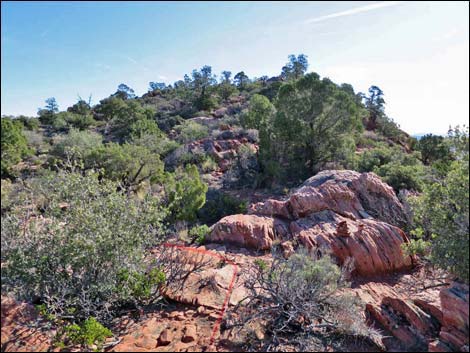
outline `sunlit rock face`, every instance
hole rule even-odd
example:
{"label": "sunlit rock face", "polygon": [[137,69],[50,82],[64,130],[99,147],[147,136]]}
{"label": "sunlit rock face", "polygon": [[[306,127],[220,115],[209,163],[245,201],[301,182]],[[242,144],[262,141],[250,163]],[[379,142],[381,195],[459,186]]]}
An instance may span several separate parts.
{"label": "sunlit rock face", "polygon": [[248,215],[234,215],[223,218],[213,226],[209,241],[235,244],[239,246],[260,250],[269,250],[276,240],[293,240],[311,250],[320,249],[331,252],[341,264],[349,257],[354,259],[356,274],[363,275],[391,272],[408,268],[412,265],[412,258],[403,254],[401,245],[409,239],[399,227],[406,224],[406,212],[391,187],[386,184],[374,173],[362,173],[346,170],[328,170],[319,173],[306,181],[284,201],[270,199],[250,205]]}

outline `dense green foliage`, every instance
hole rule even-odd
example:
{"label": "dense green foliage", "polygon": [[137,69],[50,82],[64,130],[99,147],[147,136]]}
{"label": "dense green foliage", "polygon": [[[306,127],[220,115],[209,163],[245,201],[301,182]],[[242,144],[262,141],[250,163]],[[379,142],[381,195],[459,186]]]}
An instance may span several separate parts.
{"label": "dense green foliage", "polygon": [[167,200],[167,206],[170,211],[172,221],[183,220],[194,221],[196,218],[196,212],[204,205],[206,197],[205,196],[208,188],[206,184],[200,180],[198,170],[195,165],[188,165],[184,168],[178,168],[175,172],[167,175],[167,180],[164,187]]}
{"label": "dense green foliage", "polygon": [[74,344],[81,344],[89,346],[96,344],[100,347],[104,342],[106,338],[112,336],[112,332],[108,329],[100,324],[94,317],[92,317],[85,320],[81,325],[75,324],[69,325],[64,328],[66,334],[68,339]]}
{"label": "dense green foliage", "polygon": [[469,283],[469,180],[469,150],[468,127],[466,131],[455,130],[451,131],[447,140],[455,155],[455,161],[450,162],[449,172],[443,177],[438,176],[435,182],[427,184],[422,195],[414,200],[415,219],[420,233],[424,234],[426,239],[430,240],[431,252],[431,261],[440,267],[450,271],[464,281]]}
{"label": "dense green foliage", "polygon": [[421,191],[427,169],[419,160],[419,154],[415,153],[407,153],[399,146],[390,147],[380,142],[376,147],[364,151],[356,155],[356,167],[359,172],[374,172],[383,178],[388,184],[392,186],[397,193],[402,189]]}
{"label": "dense green foliage", "polygon": [[179,133],[178,140],[181,143],[186,143],[201,139],[208,136],[208,129],[204,126],[193,121],[185,121],[184,123],[175,127],[175,130]]}
{"label": "dense green foliage", "polygon": [[39,120],[38,118],[28,117],[21,115],[20,116],[16,118],[19,121],[24,125],[25,129],[30,130],[37,130],[39,126]]}
{"label": "dense green foliage", "polygon": [[126,143],[122,145],[114,143],[110,143],[105,145],[99,146],[89,151],[84,158],[84,165],[86,169],[90,169],[101,170],[105,178],[119,182],[124,189],[129,190],[134,190],[146,182],[152,183],[161,182],[163,175],[163,164],[157,154],[152,153],[144,147]]}
{"label": "dense green foliage", "polygon": [[103,138],[100,134],[90,131],[79,131],[75,129],[71,129],[67,134],[60,137],[51,149],[50,154],[52,157],[50,163],[76,163],[82,160],[94,149],[101,146]]}
{"label": "dense green foliage", "polygon": [[245,213],[247,209],[247,203],[229,195],[225,193],[214,190],[210,190],[207,195],[207,200],[203,207],[198,211],[198,217],[202,223],[209,225],[213,224],[225,216],[233,214]]}
{"label": "dense green foliage", "polygon": [[295,55],[288,55],[289,62],[282,68],[281,76],[288,80],[293,80],[301,78],[306,72],[308,67],[308,63],[307,56],[303,54],[301,54],[296,57]]}
{"label": "dense green foliage", "polygon": [[260,128],[260,153],[266,173],[274,177],[291,178],[295,176],[296,180],[301,180],[319,171],[329,162],[345,162],[354,153],[354,143],[350,138],[360,127],[357,104],[351,96],[338,88],[334,83],[327,79],[321,80],[317,74],[311,73],[296,81],[285,84],[281,87],[275,102],[276,113],[258,119],[258,121],[267,121],[266,128]]}
{"label": "dense green foliage", "polygon": [[43,108],[38,110],[39,121],[43,124],[53,125],[54,123],[56,113],[59,111],[59,107],[54,97],[53,97],[46,99],[46,106]]}
{"label": "dense green foliage", "polygon": [[193,239],[196,244],[201,245],[205,243],[205,239],[206,237],[210,232],[210,228],[206,225],[199,225],[201,226],[196,226],[190,229],[189,232],[189,236]]}
{"label": "dense green foliage", "polygon": [[271,102],[266,97],[261,95],[256,94],[250,99],[249,109],[241,118],[241,123],[243,127],[251,129],[255,129],[264,131],[268,129],[269,118],[275,113],[275,109]]}
{"label": "dense green foliage", "polygon": [[27,141],[22,131],[22,124],[18,121],[7,118],[1,118],[1,177],[4,178],[12,175],[13,171],[11,169],[12,166],[20,161],[22,157],[27,156],[30,152],[27,145]]}
{"label": "dense green foliage", "polygon": [[[2,216],[2,263],[7,264],[2,270],[2,286],[15,292],[19,297],[30,301],[40,299],[55,316],[71,315],[79,320],[94,316],[101,319],[109,319],[118,306],[127,300],[125,287],[132,284],[120,281],[119,274],[126,270],[139,273],[146,272],[144,261],[145,250],[160,240],[163,235],[162,222],[167,213],[159,198],[147,197],[142,200],[128,198],[124,193],[117,191],[117,185],[110,181],[99,181],[98,176],[92,173],[84,174],[60,172],[33,179],[28,182],[28,190],[19,195],[13,209],[8,215]],[[30,211],[25,213],[23,208],[30,204]]]}
{"label": "dense green foliage", "polygon": [[96,107],[97,116],[99,119],[107,122],[107,129],[106,133],[110,134],[119,141],[129,140],[132,137],[139,137],[145,133],[145,132],[152,133],[158,132],[158,127],[153,119],[155,112],[150,108],[145,108],[138,102],[134,100],[127,100],[116,97],[110,97],[101,101],[98,107]]}
{"label": "dense green foliage", "polygon": [[424,164],[428,165],[433,163],[439,160],[445,161],[449,161],[451,158],[451,152],[448,144],[446,144],[444,137],[428,134],[421,137],[417,144],[417,150],[421,152],[421,159]]}

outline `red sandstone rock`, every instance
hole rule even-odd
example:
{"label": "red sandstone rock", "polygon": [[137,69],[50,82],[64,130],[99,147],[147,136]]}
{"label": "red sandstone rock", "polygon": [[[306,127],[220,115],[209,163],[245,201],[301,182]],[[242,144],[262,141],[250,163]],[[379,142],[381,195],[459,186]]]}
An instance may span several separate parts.
{"label": "red sandstone rock", "polygon": [[284,258],[287,258],[291,256],[295,251],[293,245],[291,241],[287,241],[280,244],[280,245],[282,249]]}
{"label": "red sandstone rock", "polygon": [[[353,290],[359,298],[366,303],[366,311],[370,319],[379,323],[382,329],[391,333],[406,349],[425,350],[429,343],[438,337],[439,323],[434,316],[430,312],[426,312],[415,304],[416,298],[427,298],[430,302],[434,302],[439,296],[439,288],[429,288],[425,290],[417,290],[416,293],[411,293],[407,287],[409,281],[414,279],[407,276],[401,276],[397,275],[393,281],[398,280],[396,284],[371,281],[357,286]],[[434,342],[432,349],[443,349],[444,346]],[[432,311],[440,310],[439,304],[436,304]],[[386,340],[383,342],[387,345],[392,342]],[[396,349],[391,346],[392,351]],[[404,283],[399,283],[405,279]],[[385,332],[385,336],[390,335]]]}
{"label": "red sandstone rock", "polygon": [[289,203],[286,201],[272,200],[268,200],[264,202],[260,202],[250,205],[248,212],[250,214],[255,214],[269,216],[274,217],[272,216],[280,217],[286,219],[293,219],[288,208]]}
{"label": "red sandstone rock", "polygon": [[[336,235],[342,237],[349,237],[350,235],[348,225],[346,221],[341,221],[337,224],[336,231]],[[364,229],[364,225],[363,224],[359,224],[358,227],[358,231],[362,231]]]}
{"label": "red sandstone rock", "polygon": [[38,321],[37,313],[32,305],[25,303],[19,303],[10,297],[2,296],[1,299],[1,341],[2,351],[7,352],[33,352],[48,351],[52,344],[52,338],[41,331],[40,327],[34,327],[32,324]]}
{"label": "red sandstone rock", "polygon": [[184,330],[184,334],[182,338],[182,342],[187,343],[195,341],[197,338],[197,329],[195,325],[187,325]]}
{"label": "red sandstone rock", "polygon": [[390,186],[385,183],[374,173],[360,173],[348,170],[325,170],[307,180],[285,201],[268,200],[251,206],[250,213],[271,216],[277,216],[289,219],[296,219],[304,217],[309,214],[325,210],[331,210],[346,217],[354,219],[375,218],[397,226],[403,226],[407,220],[407,216],[403,206]]}
{"label": "red sandstone rock", "polygon": [[452,350],[457,351],[468,351],[469,341],[469,286],[461,283],[454,282],[450,287],[441,290],[440,295],[442,310],[442,328],[439,336],[440,340],[440,343],[436,343],[437,347],[451,347]]}
{"label": "red sandstone rock", "polygon": [[469,286],[455,282],[449,288],[443,289],[440,293],[443,315],[443,326],[452,326],[458,329],[461,328],[469,328]]}
{"label": "red sandstone rock", "polygon": [[[368,276],[379,273],[384,273],[409,268],[412,264],[411,258],[403,254],[401,246],[406,240],[406,236],[399,228],[380,221],[370,220],[362,220],[360,223],[340,216],[331,211],[323,211],[291,223],[290,228],[293,237],[309,249],[318,248],[325,248],[331,251],[334,256],[339,259],[341,264],[348,258],[354,259],[356,274]],[[337,227],[340,223],[343,234],[339,236]],[[346,227],[348,231],[349,236],[344,236]]]}
{"label": "red sandstone rock", "polygon": [[165,346],[171,343],[173,339],[174,335],[172,331],[168,329],[165,329],[160,335],[158,339],[158,345],[161,346]]}
{"label": "red sandstone rock", "polygon": [[[309,249],[324,247],[332,251],[342,264],[349,256],[355,260],[357,274],[370,275],[400,270],[412,266],[412,259],[402,253],[401,245],[408,240],[405,234],[397,227],[390,224],[401,224],[406,218],[402,205],[394,194],[393,189],[384,183],[373,173],[360,173],[344,170],[342,171],[324,171],[309,179],[286,201],[270,200],[253,204],[249,210],[250,215],[237,215],[225,217],[214,225],[209,241],[234,243],[240,246],[262,250],[270,249],[275,238],[285,239],[293,237]],[[373,220],[370,214],[374,214],[379,220]],[[271,217],[281,217],[282,221]],[[293,219],[288,226],[288,221]]]}
{"label": "red sandstone rock", "polygon": [[213,116],[217,118],[221,118],[227,113],[228,109],[224,107],[223,107],[221,108],[220,108],[213,112]]}
{"label": "red sandstone rock", "polygon": [[213,226],[213,228],[208,238],[209,241],[235,244],[242,247],[246,247],[264,250],[270,249],[274,238],[274,221],[272,218],[253,215],[231,215],[223,218]]}

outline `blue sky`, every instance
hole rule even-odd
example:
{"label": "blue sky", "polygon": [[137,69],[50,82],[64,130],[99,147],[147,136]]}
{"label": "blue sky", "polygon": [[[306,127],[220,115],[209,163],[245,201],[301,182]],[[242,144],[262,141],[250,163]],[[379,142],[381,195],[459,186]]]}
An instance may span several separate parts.
{"label": "blue sky", "polygon": [[278,75],[289,54],[307,54],[310,62],[309,69],[340,83],[351,83],[357,91],[365,92],[370,85],[376,84],[385,92],[386,112],[408,133],[445,133],[449,125],[468,123],[469,109],[469,7],[468,2],[249,2],[16,2],[1,1],[1,114],[19,114],[34,115],[48,97],[56,97],[61,110],[74,103],[78,94],[84,98],[92,94],[94,103],[114,92],[120,83],[126,83],[140,95],[146,92],[149,81],[174,82],[193,70],[209,64],[218,75],[223,69],[235,72],[243,70],[250,76]]}

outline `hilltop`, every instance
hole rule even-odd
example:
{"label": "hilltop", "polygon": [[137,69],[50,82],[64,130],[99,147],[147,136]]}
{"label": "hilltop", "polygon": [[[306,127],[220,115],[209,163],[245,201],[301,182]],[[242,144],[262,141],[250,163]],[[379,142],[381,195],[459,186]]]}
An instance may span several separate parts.
{"label": "hilltop", "polygon": [[367,93],[356,92],[350,84],[337,84],[308,70],[306,55],[290,55],[279,76],[250,78],[242,71],[235,74],[224,70],[219,79],[207,65],[171,85],[150,81],[148,92],[139,98],[129,86],[121,84],[113,94],[94,105],[80,98],[77,103],[61,112],[55,98],[48,98],[36,117],[2,117],[2,351],[26,350],[203,351],[316,351],[397,350],[468,351],[468,130],[454,127],[447,136],[425,135],[418,140],[405,132],[385,113],[384,91],[372,84]]}

